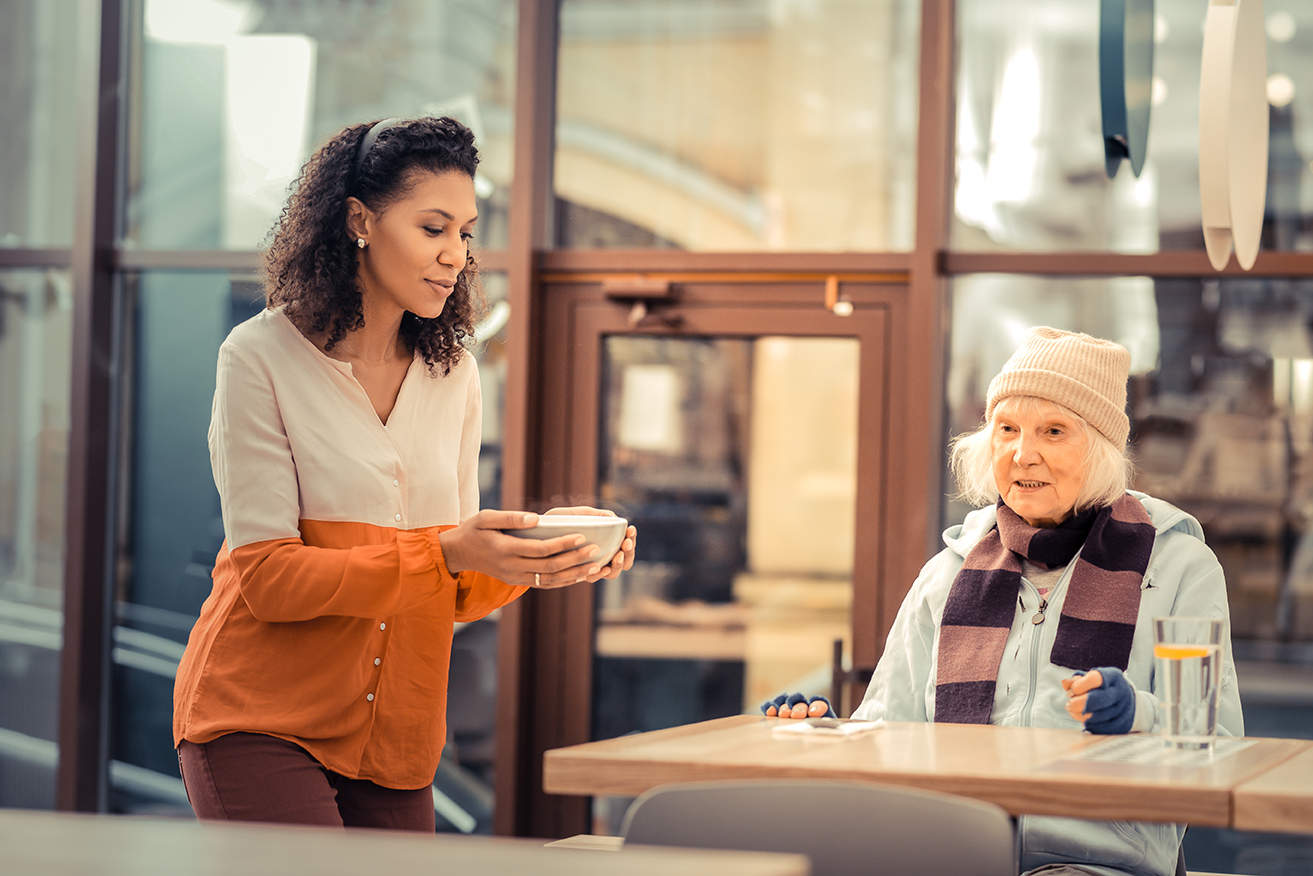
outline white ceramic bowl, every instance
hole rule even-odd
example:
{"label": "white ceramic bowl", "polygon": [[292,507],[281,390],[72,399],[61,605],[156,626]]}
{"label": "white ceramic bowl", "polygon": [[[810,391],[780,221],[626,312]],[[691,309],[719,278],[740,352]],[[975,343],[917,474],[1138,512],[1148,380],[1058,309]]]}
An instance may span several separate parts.
{"label": "white ceramic bowl", "polygon": [[548,539],[576,533],[584,536],[588,543],[595,545],[601,550],[593,562],[604,564],[610,561],[619,549],[624,539],[628,524],[626,518],[607,516],[589,515],[539,514],[539,524],[531,528],[503,530],[508,534],[519,537],[542,539]]}

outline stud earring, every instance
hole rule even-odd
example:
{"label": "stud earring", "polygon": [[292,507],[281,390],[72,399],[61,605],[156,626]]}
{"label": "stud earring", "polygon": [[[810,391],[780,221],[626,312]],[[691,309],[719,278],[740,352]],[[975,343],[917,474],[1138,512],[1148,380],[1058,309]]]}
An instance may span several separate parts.
{"label": "stud earring", "polygon": [[363,250],[368,245],[363,237],[358,237],[356,241],[358,248]]}

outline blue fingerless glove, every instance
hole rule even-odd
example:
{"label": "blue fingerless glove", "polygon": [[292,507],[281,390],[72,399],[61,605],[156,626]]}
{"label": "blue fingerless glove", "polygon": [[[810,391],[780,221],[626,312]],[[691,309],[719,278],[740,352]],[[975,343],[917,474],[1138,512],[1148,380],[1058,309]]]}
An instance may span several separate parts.
{"label": "blue fingerless glove", "polygon": [[1084,711],[1091,716],[1085,721],[1085,729],[1095,734],[1124,734],[1130,732],[1134,722],[1135,710],[1135,693],[1133,687],[1120,670],[1114,667],[1098,667],[1097,671],[1101,674],[1103,681],[1101,686],[1088,692]]}
{"label": "blue fingerless glove", "polygon": [[834,717],[834,711],[827,697],[817,695],[808,699],[803,693],[796,693],[792,694],[782,693],[776,697],[761,704],[760,709],[763,714],[767,714],[769,707],[775,706],[778,715],[782,709],[786,707],[790,709],[795,705],[805,701],[809,706],[818,701],[824,702],[827,707],[826,717]]}

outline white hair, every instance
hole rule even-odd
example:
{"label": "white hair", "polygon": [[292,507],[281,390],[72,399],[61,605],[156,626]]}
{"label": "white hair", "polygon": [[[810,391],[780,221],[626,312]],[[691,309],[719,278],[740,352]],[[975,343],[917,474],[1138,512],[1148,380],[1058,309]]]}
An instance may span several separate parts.
{"label": "white hair", "polygon": [[[1063,405],[1033,396],[1013,397],[1027,410],[1042,405],[1052,406],[1079,424],[1086,436],[1085,478],[1074,505],[1073,513],[1109,505],[1122,496],[1129,487],[1133,476],[1134,467],[1125,449],[1116,446],[1083,418]],[[996,406],[993,419],[983,422],[976,431],[956,436],[950,443],[950,465],[959,490],[956,498],[975,506],[983,506],[997,503],[999,494],[993,473],[993,454],[992,441],[994,420],[999,414]]]}

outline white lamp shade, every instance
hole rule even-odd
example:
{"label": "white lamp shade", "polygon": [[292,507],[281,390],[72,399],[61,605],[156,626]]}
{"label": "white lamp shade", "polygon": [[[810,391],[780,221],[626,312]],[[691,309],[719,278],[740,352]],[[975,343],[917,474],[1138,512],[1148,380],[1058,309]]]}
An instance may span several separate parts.
{"label": "white lamp shade", "polygon": [[1200,187],[1204,241],[1212,266],[1218,271],[1225,267],[1234,248],[1239,265],[1246,270],[1253,267],[1259,247],[1266,197],[1269,122],[1266,89],[1267,76],[1263,0],[1210,0],[1206,19],[1200,86]]}

